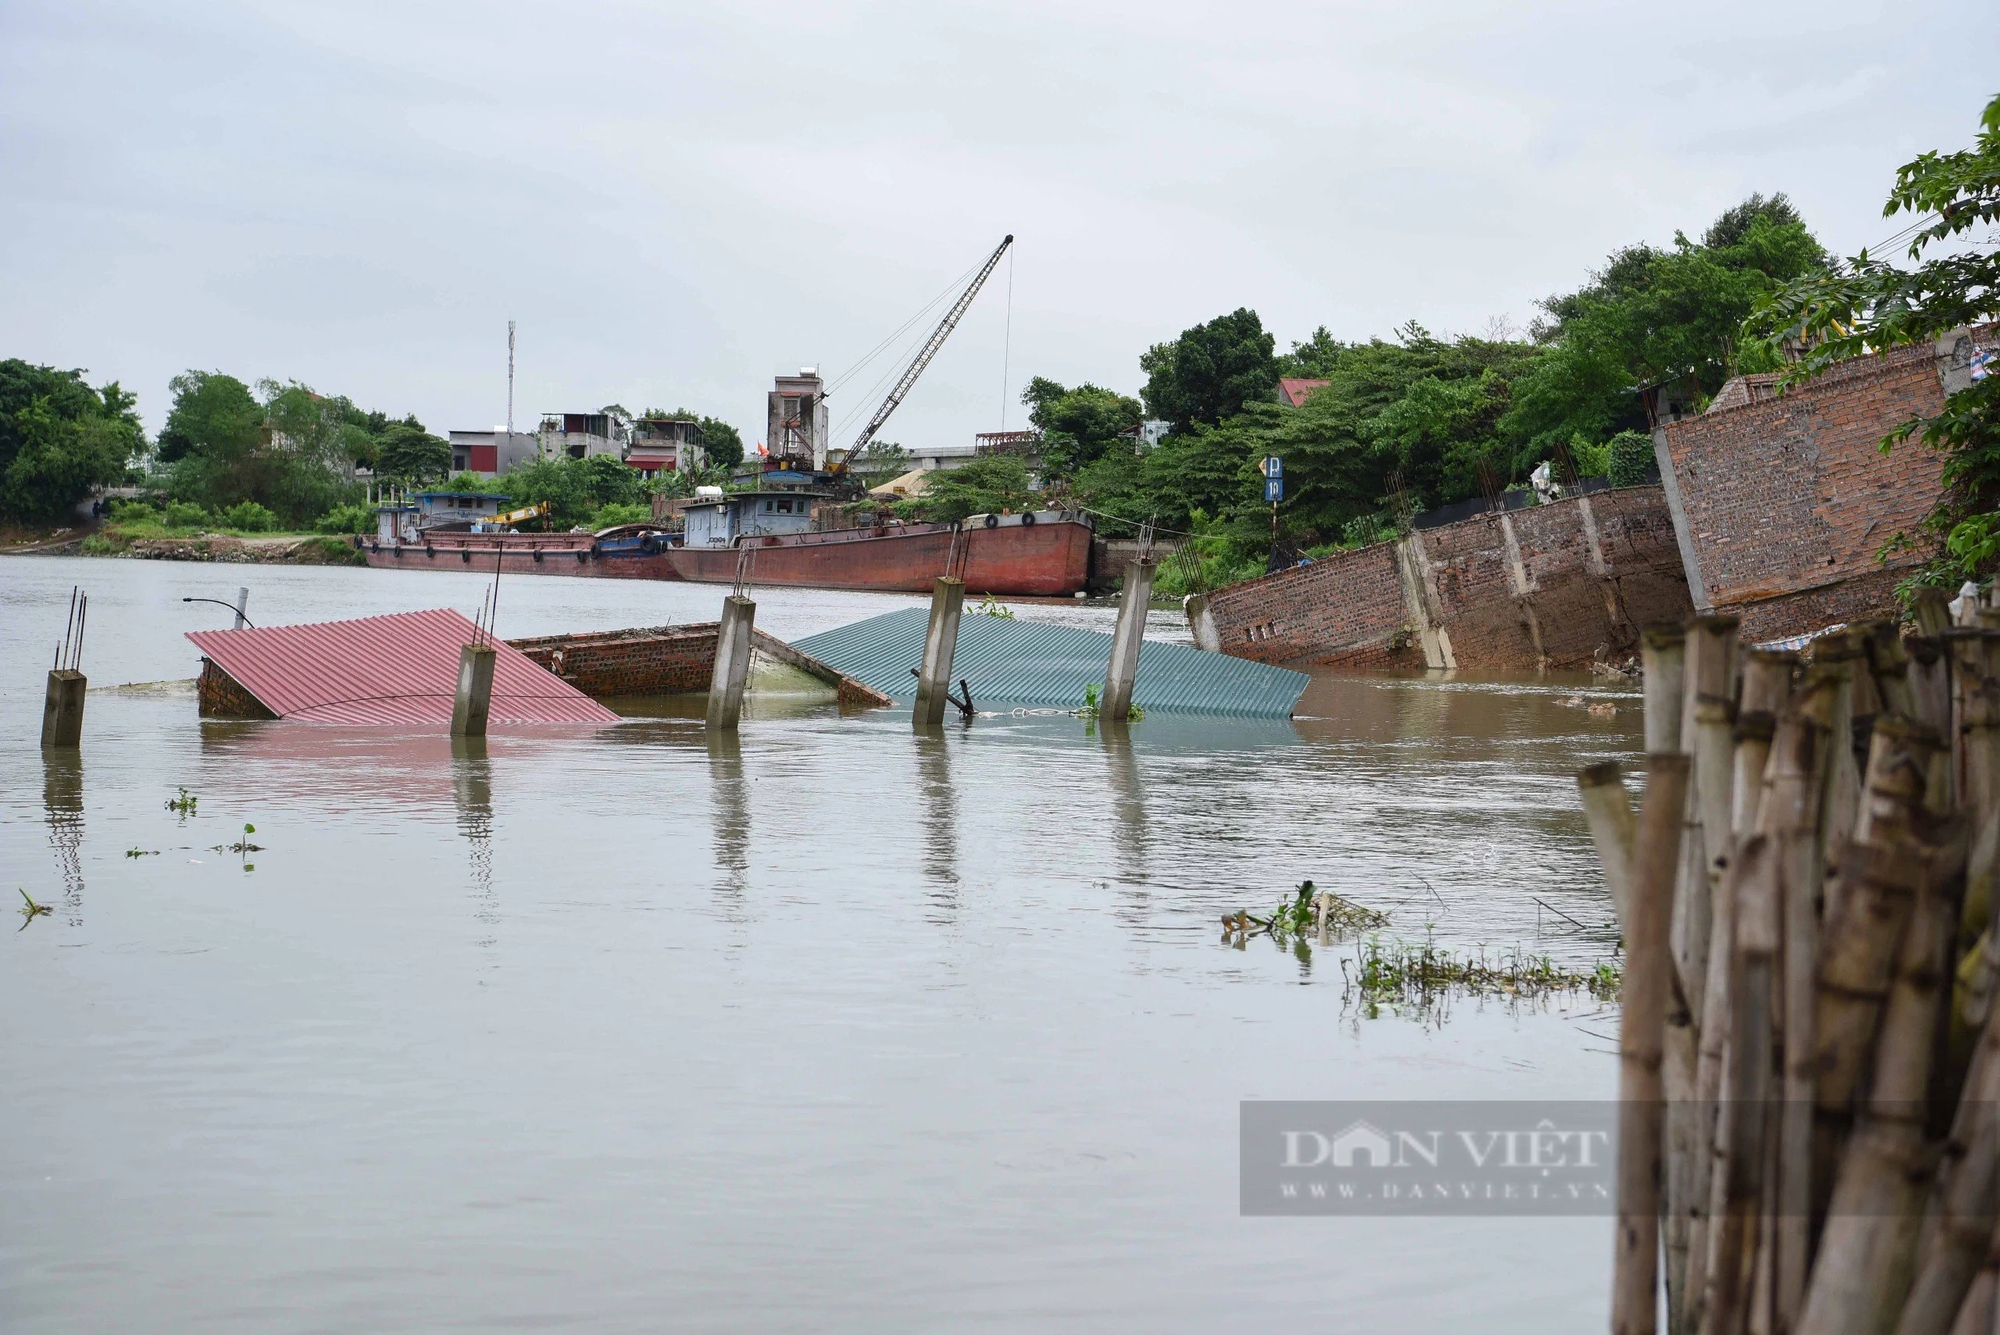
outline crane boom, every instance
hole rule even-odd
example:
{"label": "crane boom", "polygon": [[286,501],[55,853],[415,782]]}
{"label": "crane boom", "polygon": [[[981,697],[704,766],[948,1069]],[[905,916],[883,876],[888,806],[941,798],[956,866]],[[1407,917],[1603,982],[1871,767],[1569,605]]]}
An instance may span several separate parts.
{"label": "crane boom", "polygon": [[832,471],[842,472],[867,449],[876,434],[903,400],[949,336],[1014,239],[1009,233],[999,245],[943,317],[844,457]]}

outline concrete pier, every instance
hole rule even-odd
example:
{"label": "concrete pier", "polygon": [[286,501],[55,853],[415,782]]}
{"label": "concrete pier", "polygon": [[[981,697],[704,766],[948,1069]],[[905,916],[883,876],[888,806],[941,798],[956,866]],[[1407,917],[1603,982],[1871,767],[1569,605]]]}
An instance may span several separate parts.
{"label": "concrete pier", "polygon": [[1203,593],[1187,594],[1183,601],[1183,608],[1196,648],[1208,652],[1221,652],[1221,640],[1209,602],[1208,594]]}
{"label": "concrete pier", "polygon": [[938,727],[943,720],[952,683],[951,676],[964,599],[963,580],[943,577],[936,582],[912,719],[916,728]]}
{"label": "concrete pier", "polygon": [[462,649],[450,732],[453,737],[485,737],[487,730],[496,657],[496,651],[488,645],[467,645]]}
{"label": "concrete pier", "polygon": [[80,743],[87,678],[81,672],[67,669],[58,669],[49,671],[40,745],[45,749],[74,750],[80,748]]}
{"label": "concrete pier", "polygon": [[726,597],[718,628],[715,654],[707,705],[706,724],[710,731],[733,731],[738,727],[752,653],[755,601],[740,595]]}
{"label": "concrete pier", "polygon": [[1155,561],[1141,558],[1127,567],[1119,612],[1114,633],[1104,689],[1100,702],[1100,719],[1123,722],[1129,715],[1147,613],[1156,567]]}

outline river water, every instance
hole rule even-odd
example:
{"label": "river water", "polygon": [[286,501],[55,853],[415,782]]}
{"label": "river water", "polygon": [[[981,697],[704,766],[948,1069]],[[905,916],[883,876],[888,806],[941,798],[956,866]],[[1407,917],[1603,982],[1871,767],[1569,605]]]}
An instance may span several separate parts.
{"label": "river water", "polygon": [[[1447,1018],[1358,1014],[1334,948],[1306,961],[1266,940],[1224,945],[1221,914],[1268,907],[1303,877],[1391,914],[1391,935],[1595,963],[1615,936],[1570,776],[1591,760],[1637,756],[1637,698],[1581,688],[1619,712],[1587,714],[1572,683],[1316,677],[1292,723],[1149,717],[1120,739],[1063,716],[987,717],[914,738],[905,712],[757,704],[734,745],[710,746],[696,720],[651,717],[599,731],[495,734],[481,757],[442,738],[282,723],[200,723],[186,631],[229,625],[226,609],[179,600],[251,590],[251,619],[271,625],[480,602],[473,575],[24,557],[0,561],[0,874],[54,909],[0,941],[0,1330],[43,1331],[715,1330],[1602,1329],[1609,1281],[1609,1220],[1239,1218],[1236,1119],[1241,1099],[1596,1099],[1615,1095],[1614,1014],[1588,1001],[1458,1003]],[[706,586],[516,577],[500,595],[503,636],[714,619],[723,590]],[[43,682],[75,583],[91,592],[82,760],[46,760],[35,746]],[[918,601],[899,596],[758,590],[759,626],[789,639]],[[1016,604],[1021,615],[1110,628],[1109,608]],[[218,852],[249,822],[257,853]],[[164,808],[181,787],[199,798],[192,817]],[[1153,633],[1186,640],[1172,612]]]}

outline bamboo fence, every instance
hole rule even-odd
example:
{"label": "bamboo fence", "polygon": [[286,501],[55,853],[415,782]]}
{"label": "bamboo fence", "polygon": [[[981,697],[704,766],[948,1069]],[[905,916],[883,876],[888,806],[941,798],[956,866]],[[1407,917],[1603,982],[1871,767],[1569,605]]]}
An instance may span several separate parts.
{"label": "bamboo fence", "polygon": [[1950,604],[1933,591],[1919,604],[1914,635],[1889,622],[1841,628],[1794,652],[1738,646],[1734,619],[1700,616],[1683,628],[1644,636],[1646,784],[1636,813],[1616,765],[1596,765],[1578,775],[1585,812],[1625,935],[1612,1329],[1620,1334],[1742,1335],[1999,1335],[2000,1227],[2000,952],[1991,912],[2000,835],[2000,607],[1991,596]]}

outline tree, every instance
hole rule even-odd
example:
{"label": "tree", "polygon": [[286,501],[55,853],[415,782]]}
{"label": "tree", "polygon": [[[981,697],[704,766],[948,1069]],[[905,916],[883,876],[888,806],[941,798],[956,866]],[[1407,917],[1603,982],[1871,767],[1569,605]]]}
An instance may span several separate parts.
{"label": "tree", "polygon": [[120,482],[132,458],[144,447],[144,437],[134,410],[135,399],[113,381],[100,392],[87,385],[80,370],[61,371],[15,359],[0,360],[0,513],[18,521],[43,522],[61,518],[95,487]]}
{"label": "tree", "polygon": [[1264,331],[1256,311],[1243,308],[1186,330],[1173,342],[1154,345],[1139,360],[1149,378],[1141,394],[1148,416],[1173,422],[1177,431],[1200,423],[1212,425],[1240,411],[1246,402],[1270,400],[1278,377],[1273,337]]}
{"label": "tree", "polygon": [[[1900,167],[1884,208],[1885,218],[1907,211],[1920,220],[1905,253],[1912,267],[1899,268],[1862,251],[1851,259],[1797,276],[1782,289],[1766,295],[1745,328],[1772,349],[1804,348],[1784,383],[1800,383],[1840,361],[1899,345],[1931,340],[1958,329],[2000,318],[2000,253],[1955,247],[1970,229],[2000,223],[2000,96],[1986,104],[1973,148],[1953,153],[1927,152]],[[1925,521],[1925,531],[1942,545],[1918,578],[1945,585],[1991,573],[2000,559],[2000,374],[1988,374],[1953,391],[1938,414],[1901,423],[1882,443],[1884,451],[1913,438],[1945,453],[1946,493]]]}
{"label": "tree", "polygon": [[239,459],[257,447],[263,422],[263,411],[245,383],[223,373],[190,370],[169,381],[173,402],[159,437],[156,457],[161,464],[174,464],[196,452],[227,459]]}
{"label": "tree", "polygon": [[1347,346],[1334,339],[1324,326],[1319,326],[1308,341],[1292,343],[1290,352],[1278,358],[1277,372],[1280,377],[1319,379],[1330,378]]}
{"label": "tree", "polygon": [[446,440],[430,433],[413,416],[387,426],[376,443],[378,474],[419,485],[435,481],[449,473],[452,460],[450,445]]}
{"label": "tree", "polygon": [[1699,246],[1678,232],[1669,250],[1642,244],[1617,250],[1586,287],[1540,303],[1547,316],[1533,331],[1548,352],[1516,388],[1506,431],[1544,453],[1579,432],[1599,441],[1618,430],[1646,427],[1636,390],[1668,378],[1691,379],[1702,394],[1712,394],[1733,374],[1777,368],[1777,356],[1759,341],[1741,345],[1741,326],[1764,293],[1822,266],[1826,254],[1781,193],[1768,199],[1756,194],[1718,217]]}
{"label": "tree", "polygon": [[[1030,408],[1030,422],[1042,432],[1042,456],[1046,472],[1051,478],[1066,479],[1121,445],[1121,439],[1139,428],[1143,412],[1139,401],[1086,382],[1071,389],[1039,375],[1031,380],[1022,395],[1022,403]],[[1128,441],[1122,447],[1130,453]]]}
{"label": "tree", "polygon": [[1035,497],[1029,488],[1029,474],[1024,460],[1012,455],[979,456],[956,468],[927,473],[925,495],[899,504],[898,509],[911,516],[935,522],[955,522],[973,514],[1033,508]]}

